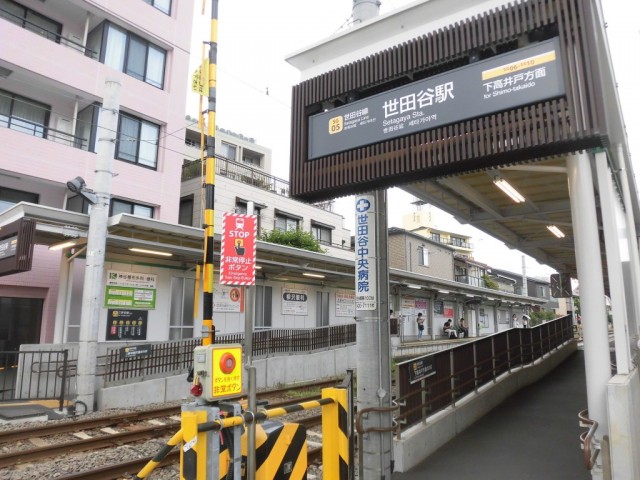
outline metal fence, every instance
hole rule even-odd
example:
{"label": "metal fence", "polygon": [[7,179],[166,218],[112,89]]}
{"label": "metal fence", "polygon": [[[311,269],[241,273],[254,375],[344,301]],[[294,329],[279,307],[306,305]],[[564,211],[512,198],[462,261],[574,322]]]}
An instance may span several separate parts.
{"label": "metal fence", "polygon": [[75,366],[69,360],[69,350],[58,351],[0,351],[0,401],[11,401],[36,399],[43,400],[58,400],[60,409],[64,407],[65,398],[69,391],[71,379],[75,376]]}
{"label": "metal fence", "polygon": [[[109,347],[105,356],[98,358],[98,375],[103,377],[104,386],[139,381],[143,378],[148,379],[186,372],[193,362],[193,352],[195,347],[201,344],[201,339],[188,339],[149,344],[140,355],[128,356],[127,347]],[[356,324],[349,324],[307,329],[273,329],[257,331],[253,333],[253,357],[257,358],[282,353],[296,353],[311,352],[354,343],[356,339]],[[215,344],[244,343],[244,333],[234,333],[215,336]]]}
{"label": "metal fence", "polygon": [[447,350],[415,358],[397,364],[396,381],[399,389],[396,401],[400,407],[397,418],[398,428],[396,433],[399,439],[402,430],[421,422],[436,412],[450,406],[455,406],[457,399],[471,392],[477,392],[480,386],[496,381],[499,376],[512,368],[532,363],[573,338],[572,319],[567,316],[530,328],[516,328],[475,340]]}

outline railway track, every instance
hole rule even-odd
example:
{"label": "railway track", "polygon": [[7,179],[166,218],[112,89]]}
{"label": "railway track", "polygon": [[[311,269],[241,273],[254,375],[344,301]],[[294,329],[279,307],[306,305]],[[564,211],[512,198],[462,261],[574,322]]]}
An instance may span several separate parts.
{"label": "railway track", "polygon": [[[74,421],[54,422],[17,430],[0,431],[0,451],[5,452],[0,454],[0,468],[18,468],[26,470],[30,464],[42,463],[81,452],[87,452],[118,448],[131,443],[133,449],[137,443],[146,441],[165,442],[180,428],[180,406],[171,406],[154,409],[116,414],[108,417],[92,418],[78,418]],[[64,475],[55,475],[56,479],[119,479],[125,474],[135,474],[149,461],[150,457],[144,457],[137,460],[102,466],[86,471]],[[318,384],[306,385],[262,392],[257,396],[261,400],[269,400],[268,408],[278,408],[319,399],[319,395],[301,397],[299,392],[326,385],[332,385],[336,382],[328,382],[324,385]],[[288,419],[286,415],[277,419],[285,422],[292,421],[305,425],[309,431],[321,425],[321,415],[312,415],[304,417],[298,416],[294,419]],[[312,463],[321,457],[321,449],[317,447],[317,437],[321,436],[316,432],[316,439],[309,441],[308,462]],[[162,464],[175,465],[179,462],[179,450],[175,449]],[[293,392],[294,397],[280,398]],[[82,435],[81,440],[72,436]],[[30,449],[32,443],[38,446]],[[117,453],[112,457],[119,458]]]}
{"label": "railway track", "polygon": [[[107,466],[83,472],[75,473],[67,476],[57,477],[57,480],[110,480],[117,479],[126,474],[132,475],[140,471],[148,462],[151,458],[146,458]],[[162,468],[171,465],[177,465],[180,460],[180,451],[176,448],[170,452],[164,460],[159,464],[158,468]],[[320,462],[322,453],[322,447],[314,447],[307,450],[307,460],[308,464]],[[296,422],[305,425],[308,429],[321,425],[321,414],[315,416],[301,419]],[[153,474],[149,477],[153,480]]]}

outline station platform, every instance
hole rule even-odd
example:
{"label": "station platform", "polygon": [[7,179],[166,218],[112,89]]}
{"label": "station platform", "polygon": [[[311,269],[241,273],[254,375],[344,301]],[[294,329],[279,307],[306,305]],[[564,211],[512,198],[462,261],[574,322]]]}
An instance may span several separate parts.
{"label": "station platform", "polygon": [[392,474],[392,480],[541,480],[589,480],[592,474],[585,468],[579,437],[585,429],[578,427],[578,413],[587,408],[587,402],[584,352],[580,349],[541,380],[521,390],[441,448],[410,472]]}
{"label": "station platform", "polygon": [[43,421],[63,418],[66,416],[60,413],[59,409],[59,401],[55,400],[40,400],[36,401],[27,401],[5,402],[0,402],[0,423],[18,423],[32,421]]}

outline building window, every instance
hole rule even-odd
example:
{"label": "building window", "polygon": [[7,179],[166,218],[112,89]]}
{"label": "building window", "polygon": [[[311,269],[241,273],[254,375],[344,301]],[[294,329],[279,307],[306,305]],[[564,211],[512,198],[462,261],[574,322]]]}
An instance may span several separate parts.
{"label": "building window", "polygon": [[193,194],[189,196],[180,198],[179,210],[179,214],[178,223],[182,225],[193,226],[193,217],[194,201]]}
{"label": "building window", "polygon": [[[127,114],[120,113],[119,117],[115,158],[155,169],[157,165],[157,159],[160,130],[160,126]],[[101,108],[101,104],[94,104],[87,107],[78,113],[77,124],[75,133],[76,139],[76,147],[96,153],[96,134]]]}
{"label": "building window", "polygon": [[166,51],[143,39],[106,21],[97,27],[89,34],[87,42],[88,51],[87,56],[96,51],[98,60],[102,63],[145,82],[158,88],[163,88]]}
{"label": "building window", "polygon": [[117,199],[112,199],[110,209],[110,216],[114,216],[123,213],[134,215],[141,217],[148,218],[153,218],[154,208],[146,205],[137,204],[135,203]]}
{"label": "building window", "polygon": [[226,142],[221,142],[221,149],[220,154],[224,159],[235,161],[236,159],[237,146]]}
{"label": "building window", "polygon": [[315,223],[311,223],[311,233],[314,238],[320,243],[326,245],[331,245],[332,241],[331,237],[332,229],[326,226]]}
{"label": "building window", "polygon": [[329,292],[321,292],[317,292],[316,305],[316,327],[323,327],[329,325]]}
{"label": "building window", "polygon": [[78,112],[76,123],[75,140],[74,148],[95,152],[95,141],[97,129],[99,110],[100,104],[91,104]]}
{"label": "building window", "polygon": [[274,229],[282,231],[296,231],[299,227],[299,218],[298,218],[281,213],[276,213],[275,218],[275,224]]}
{"label": "building window", "polygon": [[0,126],[38,137],[43,138],[47,138],[47,130],[46,125],[48,125],[51,108],[50,106],[0,89]]}
{"label": "building window", "polygon": [[193,338],[194,312],[195,284],[195,280],[191,278],[177,277],[171,277],[171,288],[169,339],[176,340]]}
{"label": "building window", "polygon": [[262,168],[262,155],[252,151],[244,148],[242,152],[242,163],[250,165],[254,167]]}
{"label": "building window", "polygon": [[170,15],[171,9],[171,0],[142,0],[147,4],[151,5],[162,12],[168,15]]}
{"label": "building window", "polygon": [[451,236],[451,245],[465,248],[469,248],[469,245],[465,239],[459,237]]}
{"label": "building window", "polygon": [[272,325],[272,286],[263,286],[257,285],[255,293],[255,308],[254,315],[256,328],[270,328]]}
{"label": "building window", "polygon": [[541,298],[547,298],[547,296],[545,286],[538,286],[538,297]]}
{"label": "building window", "polygon": [[[40,343],[41,328],[42,322],[42,315],[44,300],[39,298],[24,298],[4,297],[0,297],[0,351],[16,351],[20,350],[20,346],[24,344]],[[9,365],[4,359],[8,358],[3,355],[3,364]]]}
{"label": "building window", "polygon": [[12,206],[20,202],[26,202],[38,204],[39,202],[39,195],[35,193],[26,192],[12,189],[8,188],[0,187],[0,213],[8,209]]}
{"label": "building window", "polygon": [[419,248],[418,246],[418,264],[421,266],[429,266],[429,253],[428,249],[424,246],[420,246]]}
{"label": "building window", "polygon": [[441,241],[441,235],[438,233],[431,233],[430,235],[430,239],[436,242],[440,243]]}
{"label": "building window", "polygon": [[59,23],[13,1],[9,0],[0,0],[0,18],[4,18],[15,24],[55,42],[60,44],[60,38],[63,26]]}
{"label": "building window", "polygon": [[[258,205],[254,204],[254,214],[256,217],[256,223],[258,234],[261,230],[261,213],[262,209],[267,207],[264,205]],[[235,213],[242,214],[247,214],[247,202],[240,200],[236,200]]]}
{"label": "building window", "polygon": [[85,199],[79,195],[74,195],[76,196],[68,197],[66,205],[66,210],[74,212],[88,214],[90,210],[90,203]]}
{"label": "building window", "polygon": [[120,114],[119,118],[118,135],[116,150],[116,158],[134,163],[155,169],[157,165],[157,158],[160,128],[159,126],[151,123],[128,115]]}

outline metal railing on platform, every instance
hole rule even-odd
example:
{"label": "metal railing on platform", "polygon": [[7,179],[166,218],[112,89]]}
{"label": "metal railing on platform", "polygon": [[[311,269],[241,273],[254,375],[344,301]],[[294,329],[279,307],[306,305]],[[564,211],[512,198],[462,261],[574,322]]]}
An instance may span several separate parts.
{"label": "metal railing on platform", "polygon": [[34,400],[58,400],[60,409],[64,407],[65,398],[70,388],[70,382],[75,373],[74,368],[71,364],[68,350],[60,351],[0,351],[0,401]]}
{"label": "metal railing on platform", "polygon": [[[138,353],[126,349],[132,347],[118,347],[108,348],[106,356],[98,358],[99,371],[98,375],[103,376],[105,386],[126,382],[126,380],[138,381],[141,377],[150,378],[186,372],[193,362],[193,352],[195,347],[201,344],[201,339],[187,339],[151,344]],[[297,353],[312,352],[355,343],[356,324],[347,324],[307,329],[267,329],[254,332],[252,354],[254,359],[280,353]],[[244,343],[244,333],[234,333],[230,334],[216,335],[215,342],[225,344]]]}
{"label": "metal railing on platform", "polygon": [[400,411],[396,419],[398,427],[395,434],[400,438],[402,430],[424,421],[436,412],[450,406],[455,406],[457,399],[477,390],[483,385],[496,381],[499,376],[513,368],[532,363],[573,338],[572,321],[571,317],[567,316],[530,328],[515,328],[486,337],[480,338],[452,348],[398,363],[396,372],[398,389],[396,401],[400,406]]}

